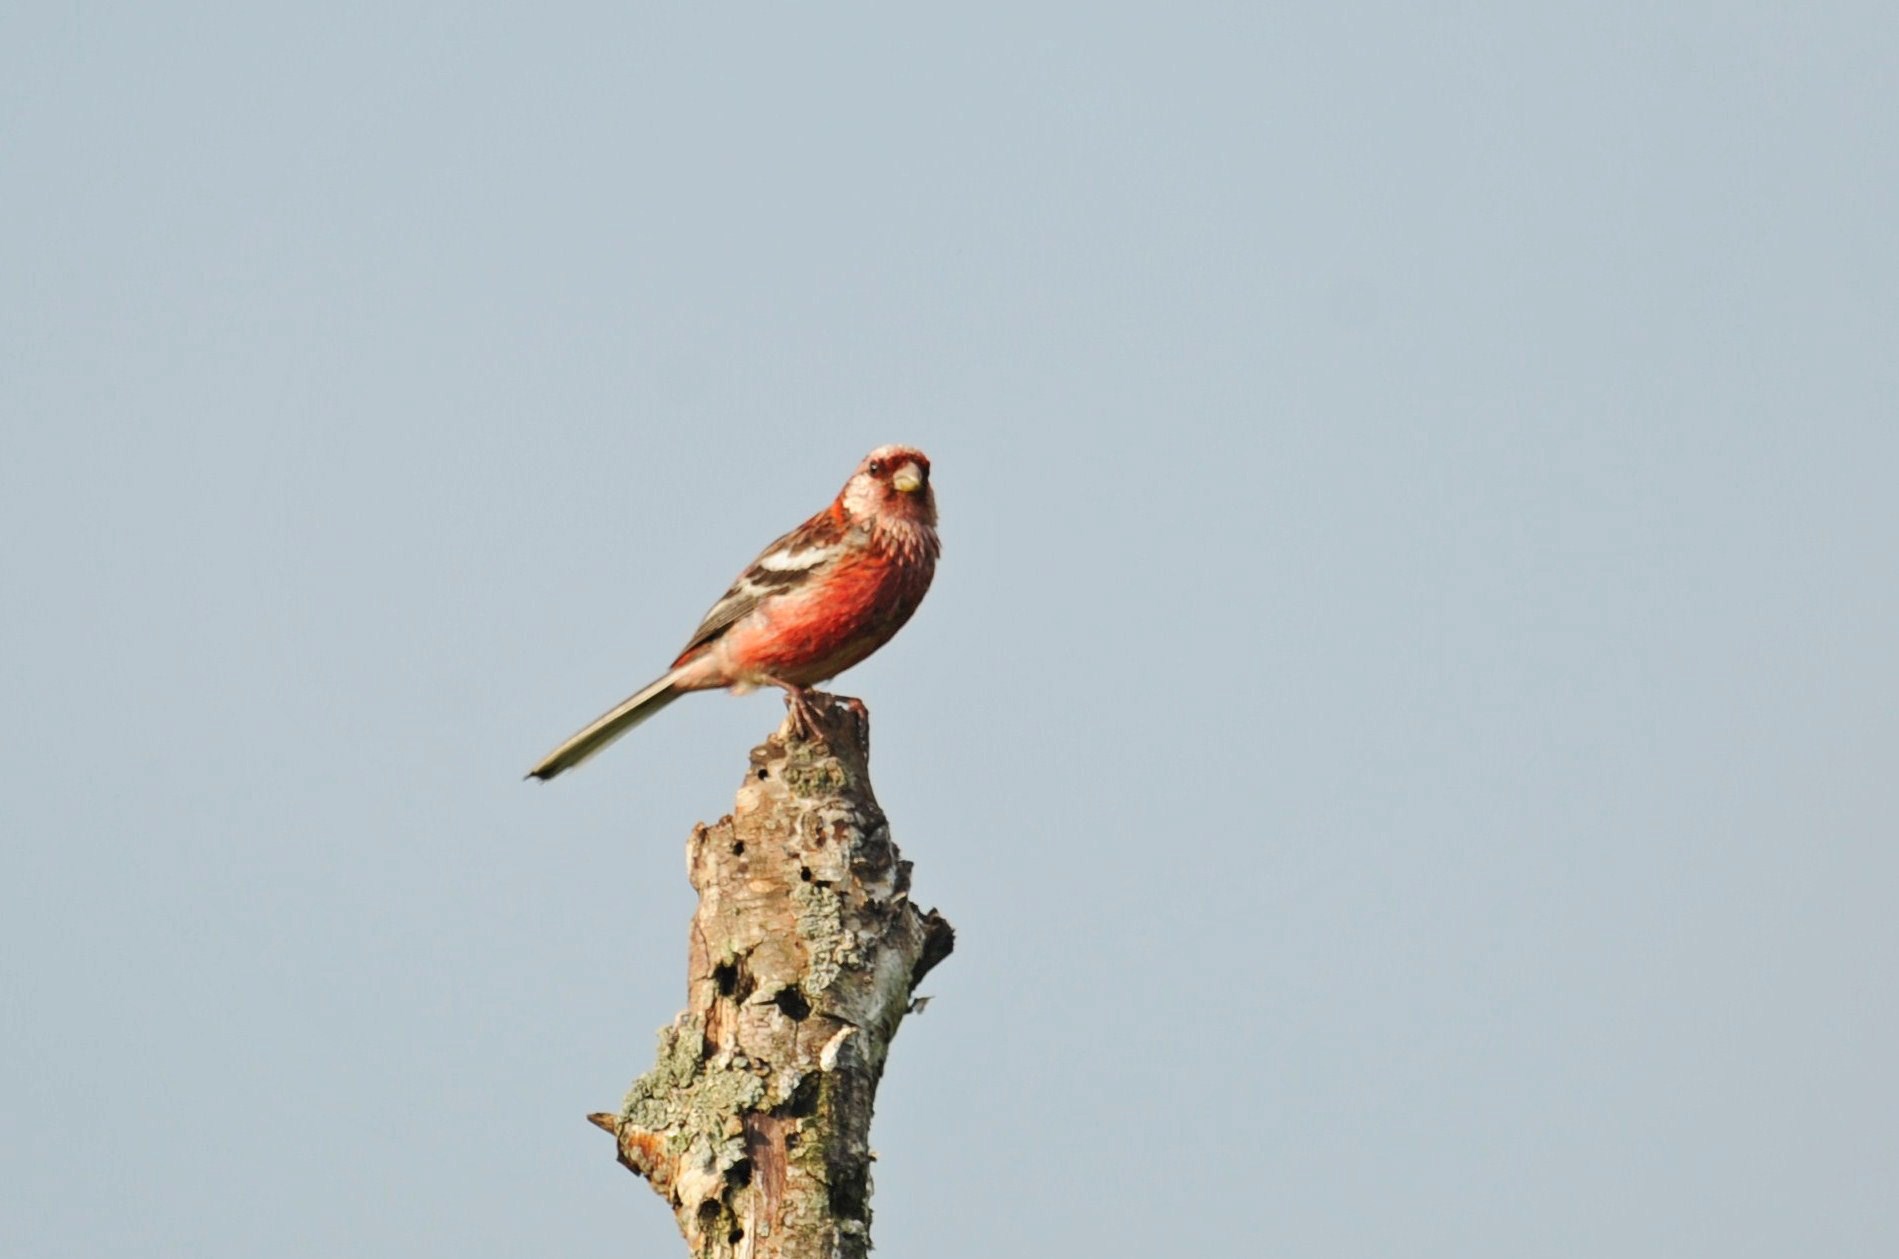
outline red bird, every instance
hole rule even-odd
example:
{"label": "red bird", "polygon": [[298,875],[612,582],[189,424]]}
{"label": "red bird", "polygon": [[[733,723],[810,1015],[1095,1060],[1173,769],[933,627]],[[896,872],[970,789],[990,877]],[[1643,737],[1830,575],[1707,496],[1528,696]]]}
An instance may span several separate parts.
{"label": "red bird", "polygon": [[889,444],[867,454],[831,505],[767,547],[709,610],[668,672],[570,737],[529,771],[529,777],[547,780],[580,763],[687,692],[725,687],[741,694],[763,684],[784,688],[796,713],[808,717],[806,690],[861,662],[889,640],[915,613],[930,585],[940,548],[928,457],[914,448]]}

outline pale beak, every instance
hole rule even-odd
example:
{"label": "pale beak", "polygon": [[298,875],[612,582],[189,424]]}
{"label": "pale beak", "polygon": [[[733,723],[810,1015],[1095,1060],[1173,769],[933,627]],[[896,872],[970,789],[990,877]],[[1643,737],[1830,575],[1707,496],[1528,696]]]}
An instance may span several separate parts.
{"label": "pale beak", "polygon": [[891,483],[897,491],[907,494],[914,493],[922,487],[923,475],[918,465],[913,462],[907,462],[893,474]]}

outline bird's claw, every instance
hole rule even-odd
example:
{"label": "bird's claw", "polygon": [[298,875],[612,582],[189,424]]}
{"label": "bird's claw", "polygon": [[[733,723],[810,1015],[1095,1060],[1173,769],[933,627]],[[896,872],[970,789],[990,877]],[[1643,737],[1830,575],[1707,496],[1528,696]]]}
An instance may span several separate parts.
{"label": "bird's claw", "polygon": [[814,691],[776,679],[771,679],[772,684],[784,688],[788,713],[788,732],[795,737],[808,739],[817,735],[822,727],[819,712],[822,702],[828,698]]}
{"label": "bird's claw", "polygon": [[788,689],[787,701],[793,734],[809,739],[818,733],[820,726],[816,693],[802,688]]}

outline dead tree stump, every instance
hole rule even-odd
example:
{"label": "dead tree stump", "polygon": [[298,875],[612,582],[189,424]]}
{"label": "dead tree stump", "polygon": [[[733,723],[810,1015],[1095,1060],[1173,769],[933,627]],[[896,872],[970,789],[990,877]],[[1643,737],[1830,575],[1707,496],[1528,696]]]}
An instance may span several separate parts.
{"label": "dead tree stump", "polygon": [[619,1113],[589,1116],[617,1138],[619,1160],[668,1200],[694,1259],[860,1259],[869,1252],[870,1128],[875,1094],[890,1044],[921,980],[953,947],[953,929],[936,911],[922,912],[909,901],[911,862],[902,860],[873,794],[868,772],[868,716],[860,701],[813,694],[809,724],[792,711],[779,731],[754,751],[731,816],[695,827],[688,844],[689,877],[700,898],[688,939],[688,1005],[660,1035],[657,1064],[633,1085]]}

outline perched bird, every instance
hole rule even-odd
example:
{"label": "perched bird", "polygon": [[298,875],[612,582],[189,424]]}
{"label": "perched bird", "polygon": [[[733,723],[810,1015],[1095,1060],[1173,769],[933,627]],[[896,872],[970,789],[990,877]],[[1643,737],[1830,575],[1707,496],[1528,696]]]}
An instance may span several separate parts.
{"label": "perched bird", "polygon": [[763,684],[784,688],[799,718],[809,720],[805,690],[859,663],[888,641],[913,615],[930,586],[939,549],[929,460],[920,450],[890,444],[868,453],[829,506],[765,548],[706,614],[669,671],[577,732],[539,762],[527,776],[546,780],[582,762],[687,692],[723,687],[741,694]]}

